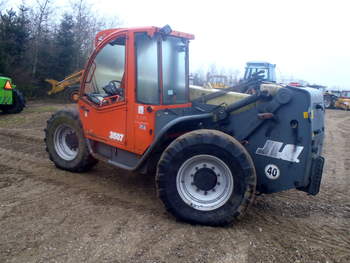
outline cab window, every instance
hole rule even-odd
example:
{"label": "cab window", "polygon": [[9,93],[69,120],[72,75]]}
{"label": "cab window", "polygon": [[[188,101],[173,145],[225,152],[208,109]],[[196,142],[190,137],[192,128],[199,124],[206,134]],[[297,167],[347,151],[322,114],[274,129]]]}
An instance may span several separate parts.
{"label": "cab window", "polygon": [[125,36],[121,36],[111,41],[102,48],[96,56],[91,66],[86,80],[84,92],[88,99],[96,103],[105,101],[104,98],[113,97],[114,101],[121,101],[125,100],[124,87],[125,64],[126,40]]}
{"label": "cab window", "polygon": [[158,34],[150,36],[146,33],[135,33],[136,60],[136,80],[137,102],[145,104],[151,104],[155,105],[164,104],[180,104],[187,103],[189,99],[188,92],[188,41],[178,37],[170,36],[162,36]]}
{"label": "cab window", "polygon": [[188,88],[188,84],[186,75],[187,64],[186,66],[187,52],[187,43],[180,38],[176,37],[169,36],[162,40],[162,62],[163,84],[163,104],[183,104],[188,102],[188,93],[187,95]]}
{"label": "cab window", "polygon": [[160,90],[158,78],[158,43],[156,38],[148,36],[146,33],[135,33],[136,61],[136,67],[137,77],[136,81],[137,89],[137,101],[144,104],[160,104]]}

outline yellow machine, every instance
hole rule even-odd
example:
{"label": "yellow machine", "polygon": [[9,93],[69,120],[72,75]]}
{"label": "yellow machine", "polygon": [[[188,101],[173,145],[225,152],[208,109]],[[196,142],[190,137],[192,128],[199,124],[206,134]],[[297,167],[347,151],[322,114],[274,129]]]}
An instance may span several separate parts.
{"label": "yellow machine", "polygon": [[341,109],[346,110],[350,110],[350,91],[341,91],[340,97],[335,101],[335,107]]}
{"label": "yellow machine", "polygon": [[64,92],[66,97],[70,102],[75,103],[78,101],[79,95],[79,91],[80,81],[84,71],[82,70],[77,72],[76,72],[68,76],[64,79],[62,81],[58,81],[53,79],[46,79],[45,81],[51,84],[52,86],[51,90],[48,93],[48,95],[56,94],[57,93]]}
{"label": "yellow machine", "polygon": [[219,89],[228,88],[228,80],[227,76],[223,75],[210,75],[208,72],[207,76],[207,80],[206,83],[204,87],[206,88],[213,89]]}

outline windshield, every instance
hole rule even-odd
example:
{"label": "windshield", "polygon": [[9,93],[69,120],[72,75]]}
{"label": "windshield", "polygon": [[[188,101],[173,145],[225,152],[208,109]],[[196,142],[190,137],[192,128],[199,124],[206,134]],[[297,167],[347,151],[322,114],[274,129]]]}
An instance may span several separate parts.
{"label": "windshield", "polygon": [[252,68],[247,68],[246,74],[245,75],[245,79],[248,79],[252,77],[252,75],[258,72],[261,72],[260,75],[263,76],[263,79],[268,79],[268,69],[264,67],[256,67]]}
{"label": "windshield", "polygon": [[85,94],[91,94],[98,95],[103,97],[107,96],[106,88],[110,82],[115,86],[123,86],[123,80],[125,68],[125,36],[121,36],[111,41],[100,50],[90,68],[88,74],[85,85]]}

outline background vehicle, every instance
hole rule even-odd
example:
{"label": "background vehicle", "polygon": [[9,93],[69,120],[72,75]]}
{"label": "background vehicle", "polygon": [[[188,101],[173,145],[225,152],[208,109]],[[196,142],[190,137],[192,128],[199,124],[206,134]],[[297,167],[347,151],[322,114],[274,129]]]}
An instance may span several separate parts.
{"label": "background vehicle", "polygon": [[11,78],[0,76],[0,110],[6,113],[18,113],[22,111],[25,106],[25,100],[22,94],[19,90],[16,89],[16,85],[13,84]]}
{"label": "background vehicle", "polygon": [[79,93],[80,81],[83,74],[83,70],[81,70],[70,75],[61,81],[59,81],[52,79],[46,79],[46,81],[52,85],[52,87],[48,94],[49,95],[60,93],[64,93],[65,99],[70,102],[72,103],[76,103],[77,102],[79,97]]}
{"label": "background vehicle", "polygon": [[205,85],[206,88],[212,88],[217,89],[228,88],[228,77],[224,75],[211,75],[209,72],[207,75],[207,79]]}
{"label": "background vehicle", "polygon": [[[247,64],[243,80],[246,80],[250,78],[259,71],[261,76],[262,74],[262,79],[267,82],[277,83],[276,82],[276,71],[275,73],[276,64],[272,64],[268,62],[247,62]],[[320,90],[325,93],[324,94],[324,103],[326,108],[334,108],[338,99],[338,97],[335,93],[329,92],[326,91],[326,87],[321,85],[308,85],[307,83],[291,82],[287,85],[295,87],[308,87]],[[347,107],[343,105],[342,107]],[[338,105],[340,105],[339,102]]]}
{"label": "background vehicle", "polygon": [[206,82],[203,86],[206,88],[215,89],[224,89],[232,86],[237,83],[236,79],[232,78],[232,76],[222,75],[216,75],[210,74],[208,71],[206,78]]}
{"label": "background vehicle", "polygon": [[324,96],[324,100],[325,106],[328,110],[329,109],[335,108],[336,101],[337,101],[340,95],[340,93],[331,91],[325,91]]}
{"label": "background vehicle", "polygon": [[83,73],[77,111],[58,111],[48,121],[45,138],[48,153],[50,158],[58,168],[74,172],[82,172],[90,169],[100,160],[130,171],[155,174],[157,191],[167,210],[180,219],[194,223],[213,225],[224,225],[243,215],[254,199],[256,191],[262,193],[272,193],[294,188],[314,195],[319,192],[324,160],[321,155],[324,136],[324,113],[322,93],[315,89],[290,87],[284,87],[274,84],[263,84],[259,78],[251,78],[238,84],[239,89],[255,89],[254,95],[231,92],[233,87],[219,90],[189,87],[189,74],[188,46],[194,35],[174,31],[168,26],[161,28],[151,27],[102,31],[95,36],[98,41]]}
{"label": "background vehicle", "polygon": [[350,110],[350,91],[341,91],[339,98],[335,101],[335,107],[341,109],[346,110]]}

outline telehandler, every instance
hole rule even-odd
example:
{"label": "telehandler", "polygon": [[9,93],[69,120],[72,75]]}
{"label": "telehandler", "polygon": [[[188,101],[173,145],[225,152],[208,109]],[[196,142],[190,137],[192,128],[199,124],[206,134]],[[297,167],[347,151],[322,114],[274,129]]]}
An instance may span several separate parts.
{"label": "telehandler", "polygon": [[167,210],[179,219],[196,224],[215,225],[226,225],[241,217],[250,205],[257,193],[273,193],[291,189],[297,189],[315,196],[319,191],[324,161],[321,155],[324,136],[324,110],[322,93],[315,89],[280,86],[272,83],[265,83],[255,77],[239,84],[243,87],[255,88],[253,95],[231,92],[231,88],[214,90],[189,86],[189,41],[195,39],[193,35],[172,30],[168,25],[162,28],[152,27],[106,30],[98,33],[95,40],[95,48],[88,61],[82,77],[79,98],[76,110],[62,110],[54,113],[47,123],[45,140],[49,157],[58,168],[74,172],[83,172],[89,170],[100,160],[129,171],[155,174],[157,192]]}

